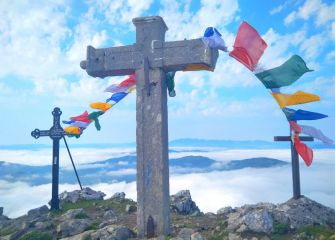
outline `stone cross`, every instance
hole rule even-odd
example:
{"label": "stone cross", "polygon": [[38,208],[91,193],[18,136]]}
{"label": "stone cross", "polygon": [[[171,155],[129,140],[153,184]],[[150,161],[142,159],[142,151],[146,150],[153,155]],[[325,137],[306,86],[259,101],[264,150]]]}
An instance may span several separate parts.
{"label": "stone cross", "polygon": [[[276,136],[274,137],[274,141],[289,141],[291,144],[291,158],[292,170],[293,190],[293,199],[297,199],[301,197],[300,184],[300,180],[299,161],[299,157],[297,152],[294,146],[294,143],[292,139],[292,129],[290,126],[290,136]],[[303,136],[299,136],[300,141],[314,141],[314,137]]]}
{"label": "stone cross", "polygon": [[129,46],[96,49],[90,46],[87,47],[87,59],[80,64],[82,68],[86,70],[89,75],[95,77],[100,77],[128,75],[135,72],[137,93],[136,100],[136,114],[137,126],[136,131],[137,153],[137,199],[138,205],[137,218],[138,237],[147,237],[165,235],[170,234],[169,199],[169,174],[168,151],[168,125],[167,102],[167,88],[164,75],[169,71],[181,71],[191,64],[206,68],[214,69],[218,56],[218,50],[206,47],[200,39],[165,42],[165,33],[168,29],[163,19],[157,15],[152,17],[142,17],[133,19],[133,23],[136,27],[136,43]]}
{"label": "stone cross", "polygon": [[51,206],[51,210],[58,210],[59,208],[58,190],[59,188],[59,142],[61,138],[65,135],[67,135],[64,131],[60,124],[60,115],[62,114],[61,110],[57,107],[52,111],[53,119],[53,126],[49,129],[51,130],[43,130],[35,129],[35,130],[31,132],[31,137],[32,136],[37,139],[42,136],[49,136],[53,141],[53,145],[52,166],[52,193]]}

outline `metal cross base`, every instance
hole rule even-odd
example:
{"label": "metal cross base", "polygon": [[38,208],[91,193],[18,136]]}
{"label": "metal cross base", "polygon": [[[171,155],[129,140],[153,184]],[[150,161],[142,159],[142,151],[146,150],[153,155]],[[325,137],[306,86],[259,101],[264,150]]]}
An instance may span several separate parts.
{"label": "metal cross base", "polygon": [[62,113],[60,109],[57,107],[52,111],[53,119],[53,126],[48,130],[42,130],[36,129],[31,132],[31,136],[37,139],[40,137],[48,136],[53,140],[53,144],[52,167],[52,193],[51,206],[51,210],[59,210],[59,201],[58,197],[59,187],[59,142],[61,138],[63,138],[67,148],[70,157],[81,189],[82,189],[80,181],[74,164],[66,141],[64,137],[67,133],[63,129],[60,124],[60,117]]}
{"label": "metal cross base", "polygon": [[[290,131],[290,136],[276,136],[274,137],[274,141],[289,141],[291,144],[291,156],[292,170],[293,190],[293,198],[296,199],[301,198],[300,181],[299,160],[299,157],[297,152],[294,146],[294,144],[292,140],[291,132]],[[298,138],[301,140],[299,141],[314,141],[314,137],[302,136]]]}
{"label": "metal cross base", "polygon": [[136,113],[137,127],[136,132],[137,154],[137,200],[138,204],[137,219],[138,237],[168,235],[170,231],[169,202],[169,174],[168,151],[168,125],[167,102],[167,88],[165,80],[166,71],[181,71],[191,64],[214,69],[218,56],[218,50],[209,48],[199,39],[165,42],[165,33],[168,29],[163,19],[157,15],[150,17],[142,17],[133,19],[133,23],[136,27],[136,43],[129,46],[96,49],[91,46],[87,46],[87,59],[79,64],[90,76],[100,77],[128,75],[136,72]]}

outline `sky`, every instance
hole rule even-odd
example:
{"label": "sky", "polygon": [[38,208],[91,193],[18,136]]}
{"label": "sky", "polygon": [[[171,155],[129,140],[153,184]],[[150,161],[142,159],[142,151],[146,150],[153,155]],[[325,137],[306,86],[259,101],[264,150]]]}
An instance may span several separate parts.
{"label": "sky", "polygon": [[[68,1],[63,0],[37,1],[0,1],[0,145],[21,144],[50,143],[48,138],[33,139],[29,133],[36,128],[49,129],[52,123],[51,111],[56,106],[62,109],[62,120],[78,115],[86,110],[91,111],[88,104],[98,101],[103,101],[110,96],[102,90],[111,84],[119,82],[127,77],[91,78],[78,64],[86,58],[86,46],[91,45],[97,48],[127,45],[135,43],[135,29],[131,21],[133,17],[156,15],[162,16],[169,29],[166,34],[166,41],[200,38],[207,26],[215,26],[221,33],[230,51],[232,48],[237,30],[242,21],[246,21],[254,27],[269,45],[260,62],[267,68],[272,68],[280,65],[294,54],[299,54],[314,71],[305,75],[289,87],[282,88],[282,92],[291,93],[300,90],[316,94],[321,97],[321,101],[295,107],[330,115],[325,119],[304,123],[318,128],[331,138],[335,139],[335,76],[334,72],[335,54],[334,44],[335,38],[335,2],[330,0],[249,1],[245,0],[204,0],[198,1],[156,0],[106,0]],[[221,52],[214,72],[177,72],[175,80],[177,97],[168,99],[169,117],[169,140],[181,138],[252,140],[258,139],[272,141],[274,135],[284,135],[289,131],[286,119],[273,98],[257,78],[247,69],[227,54]],[[101,117],[102,131],[96,131],[94,126],[90,126],[79,139],[70,139],[69,143],[108,143],[135,142],[136,123],[135,100],[135,93],[132,93]]]}

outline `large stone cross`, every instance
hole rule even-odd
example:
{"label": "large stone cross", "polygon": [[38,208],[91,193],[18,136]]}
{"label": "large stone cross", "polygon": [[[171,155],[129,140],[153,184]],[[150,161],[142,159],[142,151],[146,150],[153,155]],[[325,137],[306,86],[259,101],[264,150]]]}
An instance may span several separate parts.
{"label": "large stone cross", "polygon": [[81,67],[86,70],[89,75],[95,77],[100,77],[128,75],[135,72],[137,93],[136,102],[136,113],[137,127],[136,131],[137,153],[137,200],[138,204],[137,217],[138,237],[149,237],[170,234],[169,199],[169,173],[168,150],[168,125],[167,102],[167,88],[164,75],[169,71],[181,71],[191,64],[200,67],[214,69],[218,56],[218,50],[207,48],[200,39],[165,42],[165,33],[168,29],[163,19],[158,16],[152,17],[142,17],[133,19],[133,23],[136,27],[136,43],[129,46],[96,49],[90,46],[87,47],[87,60],[81,62]]}

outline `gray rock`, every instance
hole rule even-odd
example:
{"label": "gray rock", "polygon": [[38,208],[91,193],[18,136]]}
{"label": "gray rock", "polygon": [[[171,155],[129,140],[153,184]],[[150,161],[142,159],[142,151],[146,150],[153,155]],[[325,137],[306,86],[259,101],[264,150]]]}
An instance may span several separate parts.
{"label": "gray rock", "polygon": [[69,210],[61,216],[61,219],[64,221],[79,218],[77,217],[85,216],[86,214],[85,210],[82,208],[78,208],[80,209],[71,209]]}
{"label": "gray rock", "polygon": [[177,236],[178,237],[184,240],[191,240],[191,236],[195,231],[193,229],[189,228],[182,228],[179,232]]}
{"label": "gray rock", "polygon": [[88,187],[84,188],[82,189],[84,190],[75,190],[71,192],[66,192],[68,191],[62,192],[59,196],[59,198],[61,202],[70,202],[75,203],[79,201],[80,200],[103,200],[104,196],[106,196],[103,192],[99,191],[95,191]]}
{"label": "gray rock", "polygon": [[229,206],[227,207],[222,208],[217,211],[217,214],[222,215],[227,215],[236,211],[231,207]]}
{"label": "gray rock", "polygon": [[46,221],[42,222],[38,221],[40,222],[36,222],[34,226],[36,229],[41,230],[47,230],[53,228],[53,225],[51,221]]}
{"label": "gray rock", "polygon": [[69,237],[59,239],[61,240],[83,240],[90,239],[90,234],[94,232],[94,230],[88,230],[90,231],[85,231],[85,232]]}
{"label": "gray rock", "polygon": [[110,199],[113,200],[124,200],[126,195],[124,192],[118,192],[114,194],[113,195]]}
{"label": "gray rock", "polygon": [[199,215],[203,215],[199,209],[196,204],[192,199],[189,190],[183,190],[181,191],[180,191],[176,194],[171,196],[170,199],[170,208],[174,211],[180,214],[187,215],[193,215],[197,216]]}
{"label": "gray rock", "polygon": [[41,206],[43,207],[36,208],[28,211],[28,217],[35,218],[41,217],[43,215],[48,213],[49,212],[49,208],[45,205]]}
{"label": "gray rock", "polygon": [[57,234],[61,236],[62,237],[66,237],[76,235],[83,232],[88,229],[88,228],[91,224],[91,221],[87,219],[70,219],[72,220],[65,221],[60,223],[57,227]]}
{"label": "gray rock", "polygon": [[127,204],[126,207],[125,211],[128,213],[131,213],[137,211],[137,207],[134,205]]}
{"label": "gray rock", "polygon": [[121,226],[110,225],[98,230],[95,232],[91,234],[91,238],[95,240],[126,240],[134,237],[134,233],[128,228],[126,226],[120,225]]}
{"label": "gray rock", "polygon": [[228,239],[231,240],[243,240],[243,239],[240,235],[233,233],[229,233],[228,235]]}
{"label": "gray rock", "polygon": [[273,220],[271,216],[267,210],[256,210],[258,211],[250,212],[244,216],[244,223],[246,226],[246,231],[249,230],[253,232],[270,234],[273,230]]}
{"label": "gray rock", "polygon": [[326,226],[331,228],[335,228],[335,210],[318,203],[306,197],[302,197],[298,199],[291,199],[286,202],[282,204],[279,204],[272,214],[275,221],[282,223],[289,224],[292,229],[298,228],[304,225],[321,225]]}
{"label": "gray rock", "polygon": [[113,210],[109,210],[105,212],[103,216],[103,219],[104,221],[110,223],[108,224],[115,223],[117,220],[117,216],[114,212]]}
{"label": "gray rock", "polygon": [[200,233],[198,232],[194,233],[191,235],[191,240],[204,240],[204,239]]}

